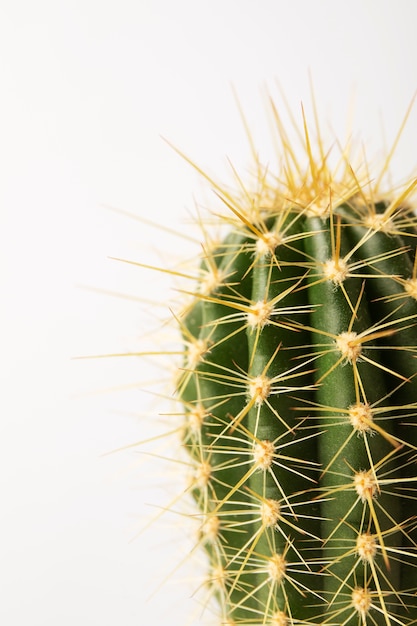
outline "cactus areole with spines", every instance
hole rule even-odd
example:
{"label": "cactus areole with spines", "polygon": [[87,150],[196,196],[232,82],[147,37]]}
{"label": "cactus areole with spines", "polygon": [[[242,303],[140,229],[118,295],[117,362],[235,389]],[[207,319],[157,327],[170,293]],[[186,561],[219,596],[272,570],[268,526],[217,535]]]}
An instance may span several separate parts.
{"label": "cactus areole with spines", "polygon": [[282,172],[265,172],[257,162],[258,182],[255,193],[243,188],[236,196],[216,185],[216,192],[224,204],[224,214],[214,217],[227,228],[223,239],[209,245],[206,226],[198,279],[179,321],[185,349],[177,382],[177,397],[185,414],[181,441],[193,470],[191,489],[199,526],[198,541],[207,554],[207,582],[219,608],[218,625],[277,626],[320,624],[347,626],[417,624],[417,219],[412,207],[415,179],[393,191],[382,189],[383,174],[371,176],[368,165],[355,170],[344,150],[333,169],[318,133],[317,157],[313,155],[313,140],[304,121],[304,154],[296,157],[279,123],[283,149]]}

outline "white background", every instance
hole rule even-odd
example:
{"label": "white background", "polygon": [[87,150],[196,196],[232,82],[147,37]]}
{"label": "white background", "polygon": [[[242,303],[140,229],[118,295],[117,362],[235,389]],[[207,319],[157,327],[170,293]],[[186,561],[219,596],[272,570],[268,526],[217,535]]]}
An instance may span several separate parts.
{"label": "white background", "polygon": [[[265,123],[265,88],[277,94],[276,80],[281,84],[297,118],[301,101],[309,102],[309,74],[311,70],[321,117],[343,135],[350,96],[355,93],[355,128],[374,152],[383,147],[381,119],[389,145],[417,88],[417,4],[411,0],[287,1],[275,0],[72,0],[3,2],[0,17],[0,338],[1,342],[0,437],[0,623],[9,626],[116,626],[204,624],[191,597],[187,570],[181,570],[148,600],[163,578],[189,551],[181,516],[167,517],[135,537],[157,508],[183,489],[178,468],[150,462],[135,448],[106,457],[107,452],[151,436],[160,421],[161,406],[140,388],[152,389],[155,376],[151,361],[132,358],[78,360],[73,357],[147,349],[154,339],[169,349],[162,336],[152,337],[152,329],[169,314],[164,308],[176,295],[165,275],[114,261],[109,256],[172,266],[198,252],[198,243],[150,227],[105,207],[110,205],[180,231],[194,233],[189,223],[195,199],[209,203],[212,196],[193,170],[161,138],[165,137],[220,180],[228,177],[227,157],[243,171],[249,160],[249,151],[233,94],[233,84],[262,153],[269,150]],[[395,176],[404,177],[417,165],[417,111],[413,109],[392,170]],[[132,295],[131,300],[100,293],[100,289]],[[163,441],[154,448],[165,454]]]}

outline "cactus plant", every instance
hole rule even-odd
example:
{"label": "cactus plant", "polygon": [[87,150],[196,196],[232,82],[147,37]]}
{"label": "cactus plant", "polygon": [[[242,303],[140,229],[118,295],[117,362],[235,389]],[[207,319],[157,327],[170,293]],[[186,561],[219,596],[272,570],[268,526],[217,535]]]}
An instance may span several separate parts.
{"label": "cactus plant", "polygon": [[227,232],[214,243],[205,228],[197,284],[188,289],[188,303],[176,318],[185,347],[176,382],[176,396],[183,409],[182,444],[194,472],[190,487],[199,526],[198,542],[207,555],[207,582],[220,608],[219,624],[226,626],[288,626],[297,624],[362,625],[409,625],[417,622],[417,219],[409,202],[417,183],[414,179],[399,188],[384,190],[382,184],[392,153],[388,156],[379,176],[372,178],[364,156],[362,167],[354,167],[346,149],[334,163],[331,149],[326,151],[316,122],[317,150],[304,115],[301,133],[304,151],[301,157],[295,153],[273,104],[283,150],[281,172],[269,172],[256,163],[258,175],[254,192],[240,183],[236,194],[210,180],[225,209],[213,217]]}

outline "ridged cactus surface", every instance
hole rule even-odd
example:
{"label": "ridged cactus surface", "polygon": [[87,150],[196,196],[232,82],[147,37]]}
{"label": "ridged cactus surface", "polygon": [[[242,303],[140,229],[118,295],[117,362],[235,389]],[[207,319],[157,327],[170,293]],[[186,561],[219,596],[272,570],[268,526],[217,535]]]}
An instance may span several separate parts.
{"label": "ridged cactus surface", "polygon": [[282,169],[277,174],[258,169],[258,179],[254,193],[241,183],[237,195],[216,186],[225,210],[214,218],[227,232],[214,244],[205,232],[197,285],[189,289],[191,300],[179,320],[185,353],[177,380],[177,393],[184,415],[182,443],[193,470],[191,487],[199,528],[198,541],[207,558],[207,584],[219,607],[219,626],[277,626],[320,624],[347,626],[417,624],[417,219],[409,203],[416,184],[413,180],[396,190],[382,191],[382,176],[371,177],[367,166],[355,170],[344,150],[333,167],[319,138],[317,156],[313,155],[312,140],[304,123],[304,155],[296,157],[280,127],[283,149]]}

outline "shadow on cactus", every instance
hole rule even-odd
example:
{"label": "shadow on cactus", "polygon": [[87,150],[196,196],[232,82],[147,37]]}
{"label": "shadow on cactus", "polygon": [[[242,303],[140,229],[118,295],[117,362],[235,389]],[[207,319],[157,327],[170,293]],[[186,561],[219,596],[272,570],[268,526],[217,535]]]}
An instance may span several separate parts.
{"label": "shadow on cactus", "polygon": [[287,626],[298,624],[359,625],[404,625],[417,624],[417,219],[410,204],[417,180],[387,192],[381,187],[391,156],[383,165],[380,177],[370,173],[364,155],[361,167],[354,167],[346,148],[331,165],[336,146],[327,152],[317,126],[310,130],[303,115],[301,130],[303,153],[297,157],[274,105],[272,109],[282,146],[282,169],[269,173],[256,161],[257,178],[254,192],[239,180],[236,195],[209,179],[224,206],[224,212],[211,217],[227,230],[223,238],[213,244],[204,225],[198,284],[188,288],[189,301],[177,319],[185,350],[178,372],[176,394],[183,411],[182,445],[193,468],[192,492],[199,524],[199,543],[207,556],[207,583],[219,607],[218,625]]}

